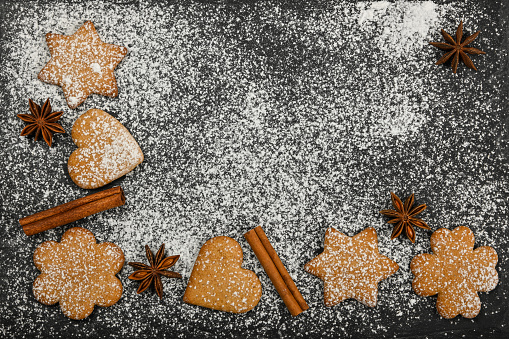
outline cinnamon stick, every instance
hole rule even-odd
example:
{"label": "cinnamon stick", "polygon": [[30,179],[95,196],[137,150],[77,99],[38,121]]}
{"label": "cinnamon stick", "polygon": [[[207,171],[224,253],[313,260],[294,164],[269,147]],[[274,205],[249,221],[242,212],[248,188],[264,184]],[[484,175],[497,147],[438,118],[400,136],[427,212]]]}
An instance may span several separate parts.
{"label": "cinnamon stick", "polygon": [[124,193],[120,185],[112,188],[86,196],[41,212],[22,218],[19,222],[27,236],[33,235],[53,228],[67,224],[105,210],[124,205],[125,201]]}
{"label": "cinnamon stick", "polygon": [[292,294],[302,309],[303,310],[310,309],[294,282],[269,240],[261,226],[258,226],[254,229],[264,247],[280,274],[285,283]]}
{"label": "cinnamon stick", "polygon": [[[285,268],[284,270],[287,276],[286,281],[282,276],[275,263],[272,257],[275,254],[275,250],[270,246],[273,251],[272,256],[268,252],[261,240],[256,229],[261,227],[259,226],[244,234],[245,237],[277,291],[287,307],[292,316],[295,316],[301,313],[306,309],[309,308],[300,294],[298,293],[303,302],[303,307],[300,305],[297,299],[292,292],[286,282],[289,278],[296,290],[296,287]],[[276,261],[279,261],[283,267],[281,260],[277,257]]]}

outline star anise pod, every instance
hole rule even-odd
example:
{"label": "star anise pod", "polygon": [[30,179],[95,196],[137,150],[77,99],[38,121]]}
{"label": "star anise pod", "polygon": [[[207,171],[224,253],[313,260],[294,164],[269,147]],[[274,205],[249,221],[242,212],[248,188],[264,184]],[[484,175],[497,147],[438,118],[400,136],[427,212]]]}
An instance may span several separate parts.
{"label": "star anise pod", "polygon": [[450,43],[430,42],[430,44],[443,50],[449,51],[440,58],[435,64],[438,65],[445,63],[454,55],[451,63],[454,74],[456,73],[460,56],[467,67],[477,71],[477,70],[470,58],[466,53],[477,55],[486,53],[476,48],[466,46],[473,42],[481,31],[478,31],[468,37],[461,43],[463,32],[463,23],[461,20],[456,32],[456,41],[446,32],[442,28],[441,32],[445,40]]}
{"label": "star anise pod", "polygon": [[412,209],[414,202],[414,194],[408,197],[403,204],[401,200],[395,194],[391,192],[392,203],[395,210],[383,210],[379,212],[386,216],[394,218],[388,221],[389,224],[396,224],[391,235],[391,240],[399,236],[404,231],[408,238],[415,244],[415,229],[411,226],[415,226],[429,230],[430,228],[423,220],[414,217],[426,209],[426,205],[422,204]]}
{"label": "star anise pod", "polygon": [[37,141],[39,136],[42,135],[47,144],[51,147],[52,141],[52,133],[65,133],[65,131],[60,124],[57,123],[63,113],[62,111],[52,112],[51,104],[48,98],[43,105],[42,108],[29,99],[29,107],[31,114],[19,114],[16,116],[25,122],[29,123],[22,131],[20,135],[25,136],[35,133],[35,141]]}
{"label": "star anise pod", "polygon": [[128,278],[134,280],[141,280],[141,283],[137,291],[138,294],[143,292],[153,283],[157,294],[162,300],[163,292],[163,287],[161,279],[161,275],[170,278],[182,278],[181,274],[166,270],[173,266],[178,260],[180,256],[176,255],[164,258],[165,243],[163,243],[157,252],[155,258],[154,258],[153,254],[148,245],[145,245],[146,255],[149,262],[150,266],[137,262],[128,262],[129,265],[137,269],[136,271],[131,274]]}

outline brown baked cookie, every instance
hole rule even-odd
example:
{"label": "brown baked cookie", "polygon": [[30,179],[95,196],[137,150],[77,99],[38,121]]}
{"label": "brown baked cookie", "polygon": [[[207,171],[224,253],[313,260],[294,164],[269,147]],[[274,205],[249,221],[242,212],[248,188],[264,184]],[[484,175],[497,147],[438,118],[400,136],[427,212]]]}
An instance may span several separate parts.
{"label": "brown baked cookie", "polygon": [[119,279],[115,276],[122,268],[124,261],[124,255],[121,249],[114,244],[108,242],[97,244],[94,235],[89,231],[83,228],[76,227],[70,229],[65,232],[60,243],[53,241],[47,241],[38,246],[34,254],[34,263],[41,273],[34,282],[33,291],[35,298],[40,302],[47,305],[51,305],[59,302],[64,315],[72,319],[84,319],[92,313],[95,305],[106,307],[115,304],[121,297],[123,288]]}
{"label": "brown baked cookie", "polygon": [[308,272],[317,276],[324,281],[324,302],[326,306],[333,306],[348,298],[353,298],[370,307],[374,307],[377,303],[378,283],[396,272],[399,268],[398,264],[392,260],[380,254],[378,250],[377,235],[374,228],[367,228],[351,238],[332,228],[328,228],[325,235],[324,251],[305,265],[304,269]]}
{"label": "brown baked cookie", "polygon": [[117,83],[114,74],[114,70],[127,53],[127,48],[102,42],[92,22],[87,20],[72,36],[49,33],[45,36],[51,56],[50,60],[40,72],[38,78],[44,82],[61,86],[69,106],[72,110],[82,103],[92,93],[113,97],[118,95]]}
{"label": "brown baked cookie", "polygon": [[240,267],[243,261],[243,253],[239,243],[230,237],[220,236],[208,240],[202,247],[198,255],[183,298],[184,302],[217,310],[236,313],[244,313],[254,308],[258,303],[262,295],[261,282],[254,272]]}
{"label": "brown baked cookie", "polygon": [[438,294],[436,307],[440,315],[447,319],[453,318],[460,314],[466,318],[472,318],[478,315],[482,306],[477,291],[485,292],[493,290],[498,285],[498,274],[495,267],[498,260],[497,252],[491,247],[485,246],[474,249],[475,238],[473,233],[468,227],[460,226],[451,231],[444,228],[436,230],[430,238],[431,247],[433,254],[420,254],[413,258],[410,267],[414,277],[412,284],[414,291],[420,296],[430,296]]}
{"label": "brown baked cookie", "polygon": [[78,148],[70,156],[68,162],[68,170],[71,178],[80,188],[91,189],[101,187],[121,177],[131,171],[144,160],[144,156],[137,142],[125,127],[116,119],[104,111],[96,109],[91,109],[79,117],[73,125],[71,136]]}

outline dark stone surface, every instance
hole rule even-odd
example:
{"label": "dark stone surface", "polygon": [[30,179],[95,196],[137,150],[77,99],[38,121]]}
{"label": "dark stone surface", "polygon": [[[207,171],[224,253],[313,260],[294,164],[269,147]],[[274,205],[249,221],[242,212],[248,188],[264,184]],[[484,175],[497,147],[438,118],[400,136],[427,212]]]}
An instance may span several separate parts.
{"label": "dark stone surface", "polygon": [[[503,338],[509,336],[508,173],[509,106],[508,11],[506,1],[436,1],[434,18],[427,32],[407,35],[404,19],[417,26],[419,15],[429,14],[422,3],[392,3],[359,26],[359,13],[370,4],[357,6],[352,2],[244,2],[170,3],[130,1],[94,2],[86,5],[75,1],[0,1],[0,96],[1,100],[0,153],[0,336],[26,338],[106,337],[110,338],[153,337],[235,337],[258,338],[291,337],[410,338]],[[125,251],[126,261],[143,261],[145,243],[156,249],[165,241],[168,255],[182,254],[175,270],[183,274],[184,280],[164,280],[165,298],[160,302],[152,290],[137,296],[137,283],[126,279],[133,269],[126,265],[119,275],[124,285],[123,299],[110,308],[97,307],[86,321],[70,321],[54,306],[44,306],[34,299],[30,286],[39,273],[31,261],[34,249],[45,240],[59,240],[64,231],[74,225],[89,228],[99,241],[115,242]],[[498,250],[500,283],[491,293],[479,293],[484,308],[475,319],[441,319],[435,308],[436,297],[420,298],[411,289],[410,259],[417,254],[429,251],[429,232],[418,229],[415,246],[403,237],[390,241],[391,228],[377,211],[390,207],[389,190],[403,198],[415,191],[417,203],[429,206],[421,216],[433,229],[469,226],[476,234],[476,246],[488,245]],[[73,184],[67,173],[66,160],[74,149],[70,134],[73,121],[90,107],[103,109],[119,119],[139,142],[146,159],[135,171],[107,186],[121,184],[126,193],[127,205],[32,237],[24,236],[17,219],[88,194]],[[103,41],[127,46],[130,52],[115,71],[121,94],[115,99],[93,95],[74,111],[67,107],[60,88],[39,82],[35,76],[49,59],[44,33],[72,34],[85,20],[93,20]],[[323,282],[303,271],[304,264],[322,251],[324,232],[330,225],[351,236],[372,225],[378,231],[380,252],[397,261],[401,270],[379,284],[378,305],[372,310],[351,299],[329,309],[323,306]],[[259,306],[244,315],[226,314],[182,303],[182,296],[198,250],[206,240],[219,234],[234,237],[244,249],[244,266],[257,272],[264,290]],[[292,319],[242,235],[261,223],[312,309]],[[474,45],[488,54],[472,57],[477,73],[460,64],[457,76],[446,66],[432,65],[443,53],[426,42],[441,41],[440,27],[453,34],[460,19],[465,21],[465,35],[482,30]],[[28,97],[40,102],[50,96],[54,110],[64,110],[62,124],[68,133],[54,137],[54,147],[18,135],[24,125],[14,115],[28,111]]]}

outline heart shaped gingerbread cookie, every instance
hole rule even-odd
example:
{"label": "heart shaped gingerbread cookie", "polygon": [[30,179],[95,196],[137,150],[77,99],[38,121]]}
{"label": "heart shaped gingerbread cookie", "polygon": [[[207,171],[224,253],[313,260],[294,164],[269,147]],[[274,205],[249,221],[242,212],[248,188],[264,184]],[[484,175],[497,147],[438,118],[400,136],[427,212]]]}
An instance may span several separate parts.
{"label": "heart shaped gingerbread cookie", "polygon": [[97,109],[91,109],[79,117],[74,124],[71,133],[73,141],[79,147],[70,156],[68,162],[68,169],[71,179],[80,187],[86,189],[92,189],[101,187],[121,177],[131,171],[144,160],[144,156],[137,142],[125,127],[116,119],[104,111]]}
{"label": "heart shaped gingerbread cookie", "polygon": [[235,313],[244,313],[254,308],[258,303],[262,294],[261,284],[259,279],[253,271],[241,268],[243,260],[243,253],[239,243],[230,237],[220,236],[208,240],[202,247],[198,255],[183,298],[184,302],[217,310]]}

